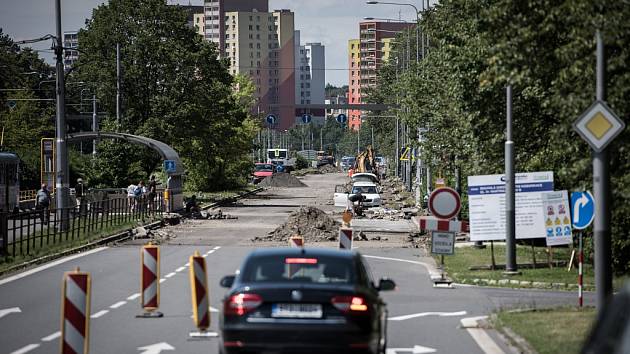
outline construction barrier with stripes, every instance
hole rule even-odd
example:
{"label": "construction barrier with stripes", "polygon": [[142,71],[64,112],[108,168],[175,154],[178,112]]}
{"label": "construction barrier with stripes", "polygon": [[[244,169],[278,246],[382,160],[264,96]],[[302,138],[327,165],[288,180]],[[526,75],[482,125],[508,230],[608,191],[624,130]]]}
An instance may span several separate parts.
{"label": "construction barrier with stripes", "polygon": [[164,315],[160,312],[155,310],[159,309],[160,293],[160,286],[159,282],[160,278],[160,253],[159,246],[148,244],[143,246],[141,256],[142,260],[141,267],[141,305],[144,311],[145,312],[137,317],[161,317]]}
{"label": "construction barrier with stripes", "polygon": [[353,234],[353,230],[350,228],[345,228],[343,227],[339,229],[339,249],[344,250],[351,250],[352,248]]}
{"label": "construction barrier with stripes", "polygon": [[64,275],[62,289],[62,310],[60,350],[61,354],[86,354],[89,350],[89,331],[90,309],[90,301],[91,281],[89,273],[81,272],[78,270],[71,272],[66,272]]}
{"label": "construction barrier with stripes", "polygon": [[211,316],[209,308],[209,296],[207,276],[207,270],[205,260],[199,253],[200,252],[196,251],[189,259],[189,267],[192,301],[193,320],[195,325],[199,330],[198,332],[191,332],[190,337],[213,337],[218,335],[216,332],[207,332],[211,322]]}

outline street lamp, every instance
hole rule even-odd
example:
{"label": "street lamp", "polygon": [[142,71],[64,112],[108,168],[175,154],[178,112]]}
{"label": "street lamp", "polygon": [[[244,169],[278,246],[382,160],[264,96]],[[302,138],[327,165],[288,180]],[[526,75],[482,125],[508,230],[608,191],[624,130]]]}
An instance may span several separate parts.
{"label": "street lamp", "polygon": [[[371,5],[381,4],[384,5],[409,6],[413,8],[416,14],[416,46],[419,47],[419,33],[418,29],[420,22],[420,12],[416,6],[410,3],[387,2],[377,1],[366,1],[366,4]],[[419,57],[417,49],[416,52],[416,62],[419,62]],[[424,40],[422,44],[423,47],[422,54],[424,58]],[[423,8],[424,6],[424,0],[423,1]]]}

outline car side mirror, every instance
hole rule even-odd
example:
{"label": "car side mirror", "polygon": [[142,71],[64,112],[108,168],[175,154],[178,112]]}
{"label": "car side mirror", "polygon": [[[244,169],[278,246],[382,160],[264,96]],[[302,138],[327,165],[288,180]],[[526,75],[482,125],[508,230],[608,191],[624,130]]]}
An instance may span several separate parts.
{"label": "car side mirror", "polygon": [[235,279],[235,275],[227,275],[229,276],[224,276],[220,281],[220,283],[221,287],[228,288],[232,287],[232,286],[234,283]]}
{"label": "car side mirror", "polygon": [[395,290],[396,286],[395,282],[393,280],[386,278],[382,278],[379,282],[378,289],[376,290],[381,291],[388,291]]}

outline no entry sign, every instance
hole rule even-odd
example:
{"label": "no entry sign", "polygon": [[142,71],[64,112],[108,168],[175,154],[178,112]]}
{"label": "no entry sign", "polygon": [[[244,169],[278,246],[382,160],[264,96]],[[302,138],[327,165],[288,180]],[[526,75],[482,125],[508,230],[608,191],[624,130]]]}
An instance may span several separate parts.
{"label": "no entry sign", "polygon": [[459,212],[461,208],[461,202],[459,194],[454,189],[447,187],[443,187],[435,190],[430,195],[428,203],[429,210],[433,216],[442,219],[450,219],[456,216]]}

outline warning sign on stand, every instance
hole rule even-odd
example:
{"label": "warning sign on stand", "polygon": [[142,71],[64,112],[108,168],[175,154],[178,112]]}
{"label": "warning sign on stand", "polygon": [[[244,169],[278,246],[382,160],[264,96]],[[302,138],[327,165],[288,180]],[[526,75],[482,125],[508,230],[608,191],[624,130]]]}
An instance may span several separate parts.
{"label": "warning sign on stand", "polygon": [[455,236],[455,232],[446,232],[434,231],[430,233],[432,234],[431,252],[432,254],[447,255],[454,255]]}

